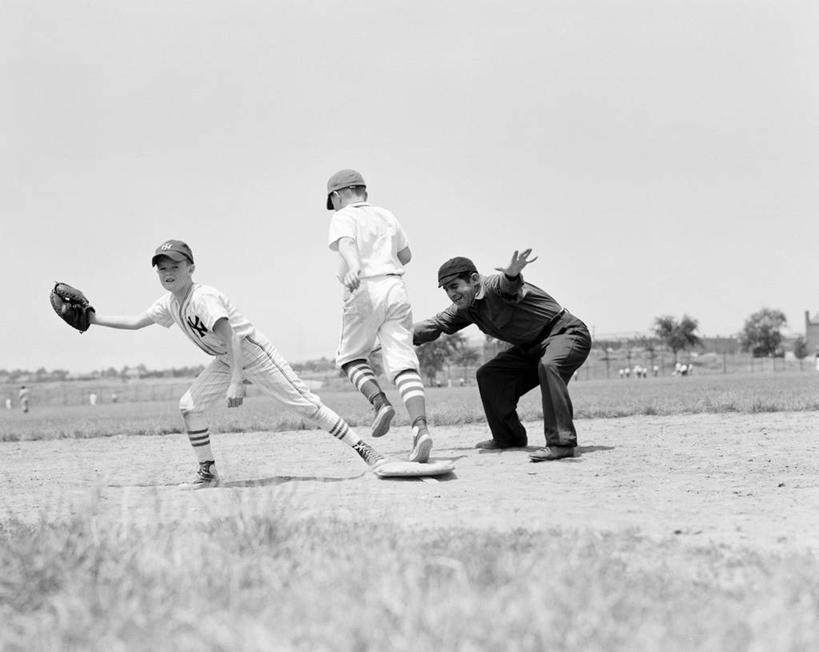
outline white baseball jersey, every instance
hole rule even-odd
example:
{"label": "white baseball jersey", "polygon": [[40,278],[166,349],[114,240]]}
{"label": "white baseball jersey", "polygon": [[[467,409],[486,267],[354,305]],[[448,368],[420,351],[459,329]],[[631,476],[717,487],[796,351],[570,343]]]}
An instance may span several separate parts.
{"label": "white baseball jersey", "polygon": [[[338,241],[343,237],[350,237],[356,242],[361,266],[360,278],[369,278],[385,275],[403,275],[404,269],[397,257],[397,253],[408,246],[407,237],[395,216],[388,210],[370,205],[366,202],[357,202],[346,206],[337,212],[331,217],[329,229],[329,247],[334,251],[338,251]],[[340,271],[339,278],[343,277],[346,271],[346,267]]]}
{"label": "white baseball jersey", "polygon": [[176,323],[192,342],[209,355],[216,356],[228,354],[224,343],[213,331],[214,324],[221,318],[227,318],[235,333],[243,338],[253,335],[256,328],[232,304],[226,296],[218,290],[210,286],[194,283],[182,303],[170,292],[157,299],[148,310],[148,314],[154,322],[167,328]]}

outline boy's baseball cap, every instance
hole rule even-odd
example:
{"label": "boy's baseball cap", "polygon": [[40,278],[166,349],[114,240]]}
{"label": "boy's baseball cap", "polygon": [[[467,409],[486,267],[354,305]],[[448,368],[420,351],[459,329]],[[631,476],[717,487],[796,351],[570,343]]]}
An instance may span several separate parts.
{"label": "boy's baseball cap", "polygon": [[463,273],[472,273],[478,271],[473,261],[465,257],[455,257],[448,260],[440,266],[438,273],[438,287],[441,287]]}
{"label": "boy's baseball cap", "polygon": [[326,208],[333,211],[333,208],[330,196],[332,192],[345,188],[359,186],[367,187],[361,174],[355,170],[349,169],[343,169],[332,175],[328,181],[327,186]]}
{"label": "boy's baseball cap", "polygon": [[155,266],[157,259],[161,256],[166,256],[177,262],[188,260],[192,265],[194,262],[192,251],[188,245],[183,241],[171,239],[166,241],[157,248],[152,259],[152,266]]}

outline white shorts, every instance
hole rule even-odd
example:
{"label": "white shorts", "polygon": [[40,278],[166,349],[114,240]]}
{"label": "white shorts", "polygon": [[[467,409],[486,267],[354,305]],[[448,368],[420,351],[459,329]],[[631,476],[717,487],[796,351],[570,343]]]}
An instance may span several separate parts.
{"label": "white shorts", "polygon": [[418,371],[419,365],[412,341],[413,324],[411,308],[403,279],[399,276],[380,276],[363,280],[354,292],[345,292],[341,337],[336,355],[336,364],[340,367],[353,360],[367,359],[380,343],[383,364],[386,375],[392,381],[399,372],[410,369]]}

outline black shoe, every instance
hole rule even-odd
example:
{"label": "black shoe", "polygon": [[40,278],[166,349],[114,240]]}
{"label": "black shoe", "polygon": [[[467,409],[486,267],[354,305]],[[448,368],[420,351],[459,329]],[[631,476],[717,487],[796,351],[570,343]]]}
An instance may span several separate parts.
{"label": "black shoe", "polygon": [[189,483],[181,483],[178,488],[187,489],[195,489],[215,487],[219,486],[220,480],[213,461],[206,461],[200,463],[195,479]]}
{"label": "black shoe", "polygon": [[475,448],[489,450],[501,450],[510,448],[525,447],[527,442],[516,444],[503,445],[499,443],[493,439],[482,441],[475,444]]}
{"label": "black shoe", "polygon": [[359,455],[369,466],[374,467],[387,461],[387,458],[381,454],[375,449],[363,440],[352,446],[352,447]]}
{"label": "black shoe", "polygon": [[571,446],[547,446],[549,447],[542,448],[530,453],[529,457],[531,462],[552,461],[574,457],[575,453],[575,447]]}

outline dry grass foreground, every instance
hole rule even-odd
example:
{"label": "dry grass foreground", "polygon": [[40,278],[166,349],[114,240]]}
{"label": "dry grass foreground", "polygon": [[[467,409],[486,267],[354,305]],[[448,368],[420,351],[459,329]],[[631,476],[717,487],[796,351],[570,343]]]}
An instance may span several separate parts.
{"label": "dry grass foreground", "polygon": [[[780,412],[768,414],[710,414],[579,420],[581,446],[578,458],[552,463],[529,463],[526,450],[478,451],[472,445],[488,435],[484,424],[435,428],[435,458],[455,460],[456,472],[438,481],[376,479],[349,449],[319,430],[213,435],[214,448],[225,486],[193,492],[178,490],[177,483],[191,479],[196,465],[184,435],[148,436],[13,442],[0,443],[0,522],[52,522],[93,511],[97,520],[133,524],[228,517],[245,505],[275,503],[295,517],[323,516],[376,523],[392,522],[405,527],[440,528],[454,526],[510,532],[516,528],[630,533],[657,540],[670,539],[697,546],[718,545],[770,552],[817,554],[819,547],[819,445],[815,412]],[[410,438],[406,428],[396,428],[385,438],[374,442],[385,454],[404,456]],[[543,442],[538,423],[528,423],[531,448]]]}

